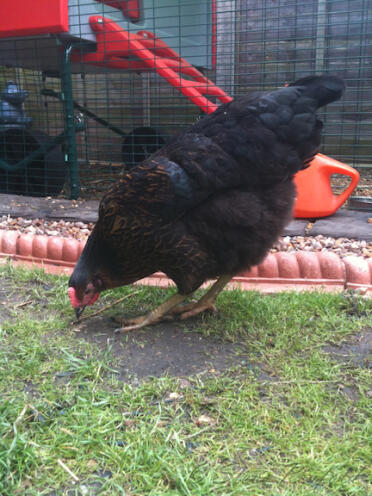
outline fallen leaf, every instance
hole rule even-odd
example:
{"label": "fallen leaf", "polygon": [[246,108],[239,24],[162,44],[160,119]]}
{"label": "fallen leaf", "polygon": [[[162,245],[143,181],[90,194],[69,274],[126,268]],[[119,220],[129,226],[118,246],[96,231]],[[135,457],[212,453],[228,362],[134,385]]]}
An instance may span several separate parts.
{"label": "fallen leaf", "polygon": [[216,420],[211,417],[208,416],[203,414],[204,415],[199,416],[197,420],[195,421],[196,425],[200,426],[203,425],[212,425],[216,423]]}
{"label": "fallen leaf", "polygon": [[171,392],[168,397],[168,399],[173,401],[182,398],[183,394],[182,396],[180,393],[175,392]]}
{"label": "fallen leaf", "polygon": [[212,397],[208,397],[206,396],[201,399],[201,404],[206,405],[210,405],[214,404],[218,402],[217,398]]}
{"label": "fallen leaf", "polygon": [[167,426],[170,423],[167,421],[159,421],[156,423],[156,427],[160,427],[159,428]]}

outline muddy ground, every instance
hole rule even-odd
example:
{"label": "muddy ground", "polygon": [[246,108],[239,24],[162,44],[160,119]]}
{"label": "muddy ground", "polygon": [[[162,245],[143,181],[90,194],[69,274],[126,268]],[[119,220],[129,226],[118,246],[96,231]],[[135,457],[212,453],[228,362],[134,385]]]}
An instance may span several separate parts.
{"label": "muddy ground", "polygon": [[[197,332],[197,318],[187,323],[167,322],[144,329],[126,334],[114,334],[117,324],[108,317],[103,316],[94,318],[79,325],[76,334],[76,339],[84,339],[94,343],[103,351],[109,347],[112,354],[118,361],[121,379],[125,381],[135,378],[141,379],[150,376],[159,377],[166,374],[172,376],[187,376],[204,372],[220,372],[236,365],[243,365],[255,370],[259,380],[274,380],[265,371],[263,366],[258,362],[257,358],[246,352],[242,343],[234,343],[224,342],[210,336],[204,336]],[[340,345],[327,345],[323,347],[323,351],[342,363],[363,368],[372,369],[372,327],[350,337]]]}
{"label": "muddy ground", "polygon": [[109,346],[112,354],[118,361],[121,379],[128,380],[135,377],[139,379],[149,376],[159,377],[167,374],[173,376],[184,376],[191,375],[206,371],[222,371],[234,365],[246,363],[246,357],[240,345],[220,341],[212,337],[206,337],[195,331],[197,318],[187,323],[171,322],[166,322],[143,329],[125,334],[117,334],[113,331],[119,326],[108,317],[104,316],[94,318],[84,322],[77,326],[76,338],[85,339],[96,344],[102,350]]}

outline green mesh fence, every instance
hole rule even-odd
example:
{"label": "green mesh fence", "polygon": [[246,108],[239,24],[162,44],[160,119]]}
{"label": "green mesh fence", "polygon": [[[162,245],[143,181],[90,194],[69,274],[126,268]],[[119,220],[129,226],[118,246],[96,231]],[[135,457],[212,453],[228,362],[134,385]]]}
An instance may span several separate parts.
{"label": "green mesh fence", "polygon": [[[322,152],[358,169],[362,177],[354,196],[372,197],[372,4],[367,0],[234,0],[141,0],[134,11],[135,2],[83,0],[68,0],[69,32],[24,33],[0,32],[0,192],[31,195],[97,198],[119,177],[123,169],[135,165],[222,100],[214,93],[215,86],[232,97],[256,90],[269,90],[309,74],[334,73],[346,79],[347,91],[343,100],[328,107],[321,115],[325,123]],[[181,92],[196,75],[188,67],[197,68],[199,87],[208,86],[210,94],[201,90],[200,97],[209,99],[206,106]],[[100,35],[99,18],[114,22],[123,32],[140,38],[140,45],[116,36],[110,23]],[[174,71],[166,80],[162,71],[164,58]],[[345,187],[347,180],[336,178],[334,184],[336,191]]]}

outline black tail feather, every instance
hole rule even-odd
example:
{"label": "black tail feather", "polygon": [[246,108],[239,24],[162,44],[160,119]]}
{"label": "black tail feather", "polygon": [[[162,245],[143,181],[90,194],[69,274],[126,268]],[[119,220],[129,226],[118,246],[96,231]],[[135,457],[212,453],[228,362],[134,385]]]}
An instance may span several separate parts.
{"label": "black tail feather", "polygon": [[318,107],[321,107],[340,99],[345,89],[345,85],[342,79],[333,75],[325,75],[321,76],[310,76],[302,78],[290,84],[289,86],[299,86],[306,87],[305,94],[312,98],[316,99],[318,103]]}

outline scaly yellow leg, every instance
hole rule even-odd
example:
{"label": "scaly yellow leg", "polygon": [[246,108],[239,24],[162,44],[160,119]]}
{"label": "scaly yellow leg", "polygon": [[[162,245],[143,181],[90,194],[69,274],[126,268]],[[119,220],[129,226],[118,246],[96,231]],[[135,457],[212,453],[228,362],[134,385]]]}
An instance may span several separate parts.
{"label": "scaly yellow leg", "polygon": [[134,330],[140,329],[144,327],[155,323],[160,321],[167,313],[186,299],[189,295],[181,295],[180,293],[176,293],[160,305],[153,310],[147,315],[141,316],[135,318],[122,321],[123,327],[116,329],[115,328],[115,332],[120,333],[128,332]]}
{"label": "scaly yellow leg", "polygon": [[217,312],[214,304],[217,297],[220,292],[221,292],[231,279],[233,277],[230,275],[222,275],[203,296],[200,300],[191,307],[187,306],[184,311],[180,313],[179,318],[183,320],[199,314],[206,310],[211,310]]}
{"label": "scaly yellow leg", "polygon": [[176,293],[167,300],[153,310],[149,314],[130,319],[126,319],[120,322],[123,326],[123,327],[116,329],[115,332],[122,333],[140,329],[158,322],[167,316],[178,315],[178,318],[182,320],[199,314],[206,310],[216,311],[214,304],[215,300],[218,295],[228,283],[231,279],[232,275],[223,275],[218,279],[199,301],[183,306],[179,305],[190,295],[181,295],[180,293]]}

